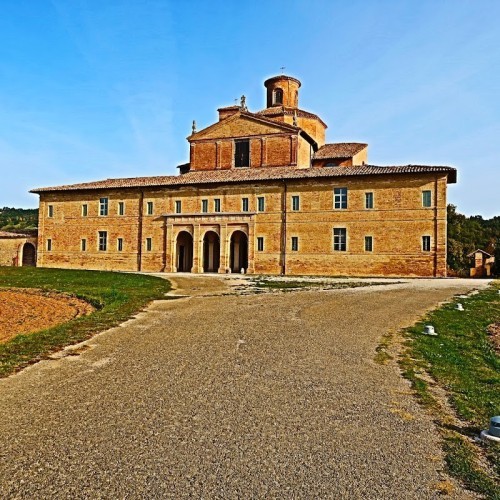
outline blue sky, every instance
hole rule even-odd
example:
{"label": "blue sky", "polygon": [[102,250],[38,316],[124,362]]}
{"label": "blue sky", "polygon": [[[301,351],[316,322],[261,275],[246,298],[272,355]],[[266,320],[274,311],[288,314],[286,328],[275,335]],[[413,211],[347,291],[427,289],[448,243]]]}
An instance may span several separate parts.
{"label": "blue sky", "polygon": [[176,0],[2,0],[0,35],[0,206],[37,207],[38,197],[27,193],[30,188],[114,177],[177,174],[175,166],[188,160],[187,138],[194,118],[200,129],[217,120],[216,109],[245,94],[250,111],[265,107],[263,79],[280,73],[280,67],[302,81],[300,99],[302,108],[319,114],[328,125],[327,142],[356,141],[369,143],[369,163],[451,165],[459,169],[459,183],[449,187],[449,201],[465,214],[500,215],[500,28],[500,1],[424,0],[271,0]]}

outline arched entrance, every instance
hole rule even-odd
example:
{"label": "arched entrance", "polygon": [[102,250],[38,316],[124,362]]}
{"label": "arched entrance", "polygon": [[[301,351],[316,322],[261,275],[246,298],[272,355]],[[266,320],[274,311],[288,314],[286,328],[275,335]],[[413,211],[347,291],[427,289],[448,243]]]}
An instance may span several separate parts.
{"label": "arched entrance", "polygon": [[230,267],[232,272],[240,272],[242,268],[246,271],[248,267],[248,239],[247,235],[243,232],[238,230],[234,232],[231,236],[230,247]]}
{"label": "arched entrance", "polygon": [[204,236],[203,241],[203,272],[218,272],[220,260],[220,241],[219,236],[216,232],[212,231],[207,231]]}
{"label": "arched entrance", "polygon": [[182,231],[177,235],[176,250],[176,264],[177,272],[191,272],[192,267],[193,263],[193,238],[191,234],[186,231]]}
{"label": "arched entrance", "polygon": [[31,243],[26,243],[23,245],[22,256],[22,266],[32,266],[30,267],[36,266],[36,251],[35,246]]}

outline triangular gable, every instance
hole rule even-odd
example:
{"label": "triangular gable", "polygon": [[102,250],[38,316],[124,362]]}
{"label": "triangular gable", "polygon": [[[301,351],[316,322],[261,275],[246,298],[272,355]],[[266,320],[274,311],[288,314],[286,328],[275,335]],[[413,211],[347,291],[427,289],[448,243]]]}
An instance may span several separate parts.
{"label": "triangular gable", "polygon": [[230,117],[220,121],[188,137],[189,141],[212,139],[240,137],[245,137],[268,134],[283,133],[297,133],[299,128],[282,123],[279,123],[240,111]]}
{"label": "triangular gable", "polygon": [[488,257],[492,257],[492,255],[483,250],[479,249],[477,249],[471,253],[467,255],[467,257],[471,257],[478,253],[478,252],[483,254],[487,256]]}

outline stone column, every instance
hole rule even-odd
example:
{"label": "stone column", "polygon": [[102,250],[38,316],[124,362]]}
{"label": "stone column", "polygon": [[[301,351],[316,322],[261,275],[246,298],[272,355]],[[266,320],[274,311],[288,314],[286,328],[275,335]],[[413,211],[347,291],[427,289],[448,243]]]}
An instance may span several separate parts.
{"label": "stone column", "polygon": [[227,230],[227,225],[221,223],[220,228],[220,250],[219,273],[225,273],[228,266],[227,262],[228,260],[228,253]]}
{"label": "stone column", "polygon": [[166,261],[165,272],[176,272],[175,261],[176,255],[175,246],[176,244],[174,231],[174,227],[172,223],[166,223]]}
{"label": "stone column", "polygon": [[253,221],[248,224],[248,269],[245,271],[249,274],[253,274],[255,271],[255,260],[254,262],[255,256],[255,222]]}
{"label": "stone column", "polygon": [[[192,273],[198,273],[203,272],[202,265],[202,258],[200,259],[200,254],[203,254],[200,251],[200,244],[203,244],[200,241],[200,227],[199,223],[195,223],[197,224],[193,224],[193,262],[191,270]],[[200,261],[201,259],[201,271],[200,268]]]}

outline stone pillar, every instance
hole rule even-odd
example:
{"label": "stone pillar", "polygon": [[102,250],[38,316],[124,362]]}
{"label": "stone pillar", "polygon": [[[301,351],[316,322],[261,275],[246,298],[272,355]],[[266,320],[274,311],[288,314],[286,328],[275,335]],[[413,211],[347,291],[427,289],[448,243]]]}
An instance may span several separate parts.
{"label": "stone pillar", "polygon": [[176,254],[176,243],[173,224],[167,222],[166,227],[166,261],[165,272],[175,272],[176,270],[175,264]]}
{"label": "stone pillar", "polygon": [[227,230],[227,224],[220,224],[220,250],[219,273],[225,273],[228,266],[228,244],[227,237],[228,239]]}
{"label": "stone pillar", "polygon": [[[200,254],[203,254],[200,251],[200,246],[203,242],[200,242],[200,224],[193,224],[193,262],[191,270],[192,273],[198,273],[203,272],[202,264],[202,258],[200,259]],[[201,271],[200,268],[200,261],[201,259]]]}
{"label": "stone pillar", "polygon": [[245,271],[249,274],[254,274],[255,270],[255,230],[255,222],[250,222],[248,229],[248,269]]}

